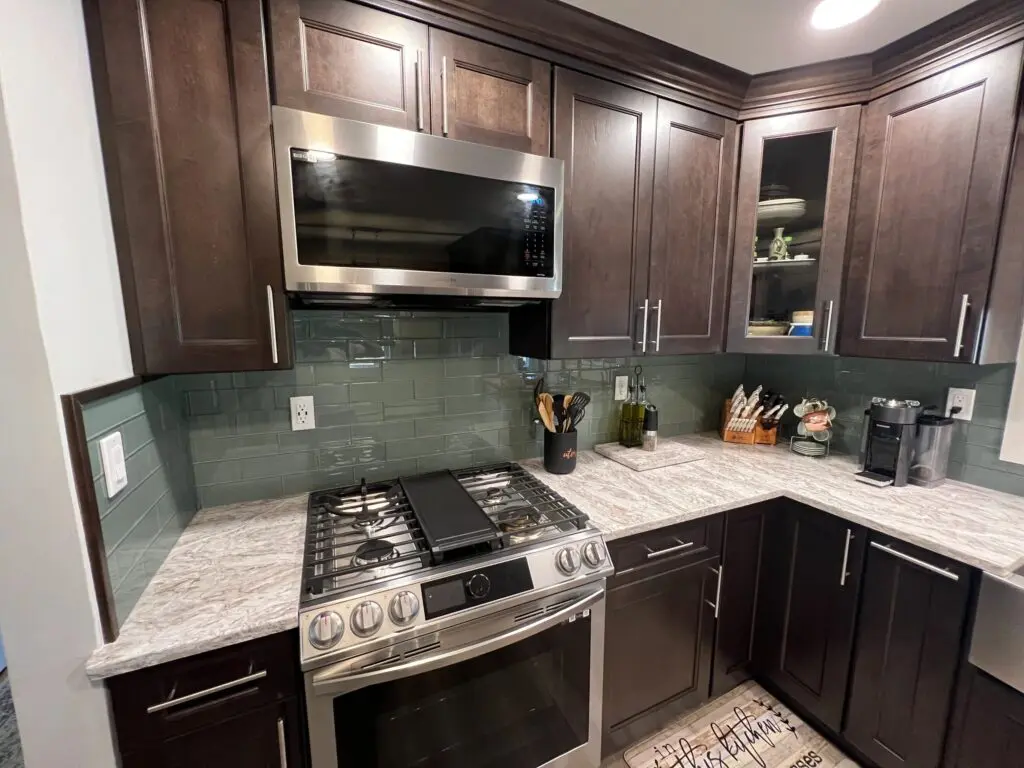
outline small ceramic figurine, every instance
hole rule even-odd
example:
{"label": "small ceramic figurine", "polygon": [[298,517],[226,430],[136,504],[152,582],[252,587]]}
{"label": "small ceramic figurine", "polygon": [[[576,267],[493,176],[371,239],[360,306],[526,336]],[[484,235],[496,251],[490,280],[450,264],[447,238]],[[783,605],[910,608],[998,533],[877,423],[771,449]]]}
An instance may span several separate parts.
{"label": "small ceramic figurine", "polygon": [[783,235],[784,229],[782,226],[774,229],[774,237],[770,245],[770,256],[772,260],[780,260],[788,258],[789,253],[786,241]]}
{"label": "small ceramic figurine", "polygon": [[810,437],[819,442],[828,442],[832,435],[832,421],[836,415],[836,409],[828,405],[827,401],[810,398],[806,398],[794,408],[794,414],[801,419],[797,427],[797,434],[803,437]]}

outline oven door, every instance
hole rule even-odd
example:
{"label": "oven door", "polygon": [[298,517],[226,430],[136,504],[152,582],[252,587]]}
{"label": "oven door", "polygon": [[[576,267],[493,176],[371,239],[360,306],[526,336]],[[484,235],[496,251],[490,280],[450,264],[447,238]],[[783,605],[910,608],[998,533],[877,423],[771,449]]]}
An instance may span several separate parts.
{"label": "oven door", "polygon": [[306,673],[305,682],[313,768],[539,768],[596,768],[600,763],[600,737],[604,627],[604,581],[398,644],[387,649]]}
{"label": "oven door", "polygon": [[561,288],[562,208],[564,165],[558,160],[413,132],[274,106],[273,121],[286,289],[303,293],[331,293],[371,300],[373,294],[437,295],[525,300],[558,298]]}

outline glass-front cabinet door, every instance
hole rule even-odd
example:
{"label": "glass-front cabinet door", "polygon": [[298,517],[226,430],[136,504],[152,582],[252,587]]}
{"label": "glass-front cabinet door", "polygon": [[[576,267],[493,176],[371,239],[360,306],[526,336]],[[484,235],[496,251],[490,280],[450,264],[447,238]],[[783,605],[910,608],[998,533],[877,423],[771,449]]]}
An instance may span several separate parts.
{"label": "glass-front cabinet door", "polygon": [[812,354],[834,354],[858,138],[860,106],[749,121],[743,127],[727,351],[745,353]]}

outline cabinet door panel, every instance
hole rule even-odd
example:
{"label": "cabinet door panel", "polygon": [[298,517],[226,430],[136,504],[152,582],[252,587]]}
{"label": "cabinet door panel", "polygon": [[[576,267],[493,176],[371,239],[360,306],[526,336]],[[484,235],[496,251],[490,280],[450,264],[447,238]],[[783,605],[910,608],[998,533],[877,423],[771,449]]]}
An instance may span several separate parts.
{"label": "cabinet door panel", "polygon": [[710,353],[722,350],[734,167],[738,132],[734,122],[660,99],[659,103],[649,293],[653,313],[658,306],[660,315],[652,315],[651,338],[655,346],[650,351],[666,354]]}
{"label": "cabinet door panel", "polygon": [[961,681],[962,690],[958,697],[961,702],[958,717],[957,734],[953,736],[944,765],[948,768],[990,768],[996,766],[1010,766],[1019,764],[1024,753],[1024,695],[973,667],[969,667]]}
{"label": "cabinet door panel", "polygon": [[651,217],[657,100],[654,96],[560,68],[556,74],[554,155],[566,163],[563,293],[553,304],[552,357],[626,356],[638,348],[634,341],[643,319],[638,307],[646,296],[650,247]]}
{"label": "cabinet door panel", "polygon": [[844,735],[856,747],[883,768],[929,768],[939,765],[959,662],[970,586],[970,569],[949,562],[902,543],[894,543],[886,539],[881,543],[943,568],[958,578],[958,582],[924,569],[877,548],[869,548],[864,577],[864,595],[857,634],[857,651],[852,674],[850,700]]}
{"label": "cabinet door panel", "polygon": [[[865,111],[864,136],[841,347],[844,354],[912,359],[973,361],[976,350],[991,276],[1003,196],[1014,131],[1023,45],[1018,43],[873,101]],[[957,335],[962,336],[962,348],[956,346]],[[963,315],[965,297],[970,306]]]}
{"label": "cabinet door panel", "polygon": [[[750,121],[744,124],[737,193],[736,222],[728,327],[727,351],[747,353],[807,354],[834,354],[852,198],[861,107],[848,107]],[[788,334],[795,312],[813,313],[808,335]],[[771,330],[783,332],[782,336],[763,336]]]}
{"label": "cabinet door panel", "polygon": [[429,98],[427,88],[427,67],[428,31],[426,26],[404,18],[340,0],[275,0],[271,5],[271,34],[273,46],[274,102],[287,107],[413,130],[429,130]]}
{"label": "cabinet door panel", "polygon": [[846,697],[861,569],[866,536],[862,529],[820,512],[794,504],[786,508],[782,524],[773,526],[767,531],[758,608],[756,652],[758,670],[780,690],[832,729],[839,731]]}
{"label": "cabinet door panel", "polygon": [[694,705],[707,698],[710,672],[710,652],[713,629],[713,610],[705,601],[714,586],[714,575],[710,569],[717,561],[704,561],[613,589],[608,592],[605,649],[604,714],[605,730],[609,730],[661,704],[680,697],[690,697]]}
{"label": "cabinet door panel", "polygon": [[547,156],[550,150],[551,66],[546,62],[436,29],[430,29],[431,101],[432,133],[451,138]]}
{"label": "cabinet door panel", "polygon": [[235,768],[301,768],[305,763],[297,701],[293,699],[279,705],[249,712],[208,727],[169,740],[146,751],[126,754],[122,759],[122,768],[219,768],[226,765]]}
{"label": "cabinet door panel", "polygon": [[95,77],[112,209],[136,371],[145,374],[271,368],[290,364],[287,313],[284,301],[261,6],[241,0],[111,0],[88,5]]}
{"label": "cabinet door panel", "polygon": [[712,696],[716,698],[750,677],[748,667],[752,660],[758,588],[765,527],[776,523],[773,504],[765,504],[728,512],[726,516],[721,578],[722,582],[718,597],[719,613],[716,631],[714,667],[712,673]]}

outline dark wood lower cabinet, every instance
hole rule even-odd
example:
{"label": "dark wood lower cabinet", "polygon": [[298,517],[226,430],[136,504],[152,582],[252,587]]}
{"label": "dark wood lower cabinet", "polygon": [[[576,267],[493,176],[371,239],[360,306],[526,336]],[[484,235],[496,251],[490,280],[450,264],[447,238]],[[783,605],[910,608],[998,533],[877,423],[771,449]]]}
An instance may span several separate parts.
{"label": "dark wood lower cabinet", "polygon": [[766,527],[773,524],[778,505],[773,502],[729,511],[726,515],[721,572],[721,586],[717,596],[718,611],[711,690],[712,697],[717,697],[749,678],[756,626],[755,619],[763,543]]}
{"label": "dark wood lower cabinet", "polygon": [[122,768],[246,768],[291,768],[304,765],[302,727],[297,700],[293,699],[277,705],[244,713],[211,726],[177,737],[148,750],[123,755]]}
{"label": "dark wood lower cabinet", "polygon": [[[971,569],[901,542],[873,535],[867,556],[863,584],[863,597],[856,638],[856,649],[844,735],[846,739],[881,768],[936,768],[940,763],[962,649],[971,584]],[[1011,765],[991,761],[990,765]]]}
{"label": "dark wood lower cabinet", "polygon": [[944,762],[945,768],[989,768],[1019,766],[1024,761],[1024,695],[972,666],[968,666],[961,678],[957,722]]}
{"label": "dark wood lower cabinet", "polygon": [[715,557],[679,566],[669,561],[633,569],[624,576],[616,576],[608,593],[605,651],[603,710],[603,752],[607,754],[624,747],[663,724],[665,719],[696,706],[708,699],[714,631],[714,600],[719,559]]}
{"label": "dark wood lower cabinet", "polygon": [[306,765],[306,731],[300,703],[301,683],[296,632],[288,632],[121,675],[108,680],[118,746],[122,757],[122,768],[278,768],[301,768]]}
{"label": "dark wood lower cabinet", "polygon": [[820,511],[786,500],[776,520],[766,530],[760,580],[754,657],[757,675],[838,733],[840,729],[847,690],[866,533],[862,528]]}

